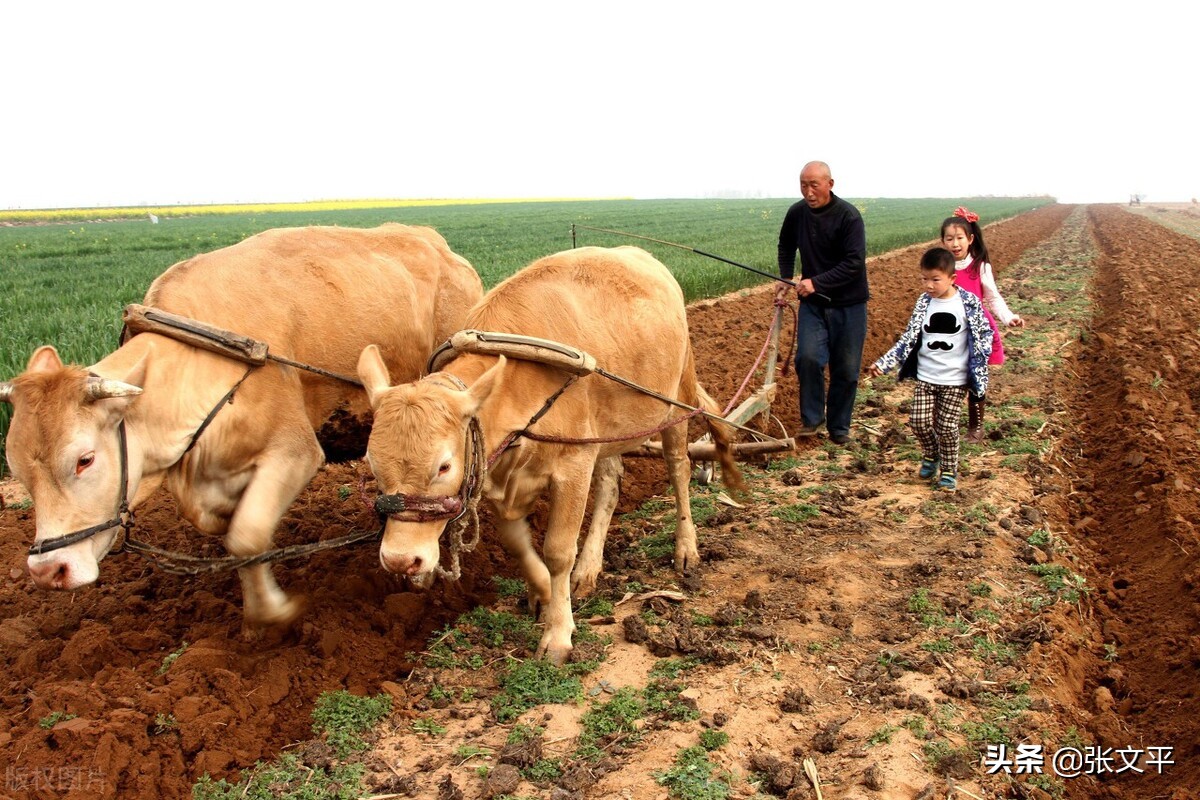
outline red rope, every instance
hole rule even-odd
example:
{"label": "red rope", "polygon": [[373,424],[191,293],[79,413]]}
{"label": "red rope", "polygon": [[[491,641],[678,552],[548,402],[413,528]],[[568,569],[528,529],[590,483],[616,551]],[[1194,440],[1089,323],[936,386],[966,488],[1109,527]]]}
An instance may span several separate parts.
{"label": "red rope", "polygon": [[[537,434],[525,429],[514,431],[507,435],[488,459],[487,464],[489,469],[499,457],[512,443],[518,436],[541,442],[578,445],[608,443],[647,438],[668,428],[689,420],[704,412],[700,407],[696,410],[651,429],[613,437],[585,438],[566,437]],[[776,298],[774,302],[775,312],[768,329],[768,334],[757,358],[737,391],[720,416],[724,417],[728,415],[746,389],[751,379],[761,363],[770,346],[770,331],[781,314],[784,307],[791,307],[783,298]],[[784,371],[786,375],[786,361]]]}

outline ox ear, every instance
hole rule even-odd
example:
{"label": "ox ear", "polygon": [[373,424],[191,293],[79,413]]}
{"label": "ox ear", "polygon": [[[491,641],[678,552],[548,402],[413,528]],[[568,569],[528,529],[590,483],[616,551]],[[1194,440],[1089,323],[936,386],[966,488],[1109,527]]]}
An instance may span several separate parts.
{"label": "ox ear", "polygon": [[35,350],[28,363],[26,369],[29,372],[46,372],[55,371],[63,368],[63,363],[56,350],[53,346],[47,345],[43,345]]}
{"label": "ox ear", "polygon": [[495,390],[503,384],[503,370],[506,364],[506,358],[501,354],[496,364],[481,375],[467,390],[469,401],[464,411],[464,417],[474,416],[482,405]]}
{"label": "ox ear", "polygon": [[380,349],[376,344],[367,345],[360,355],[357,366],[357,373],[367,394],[369,403],[374,411],[377,406],[378,399],[382,393],[390,387],[390,377]]}

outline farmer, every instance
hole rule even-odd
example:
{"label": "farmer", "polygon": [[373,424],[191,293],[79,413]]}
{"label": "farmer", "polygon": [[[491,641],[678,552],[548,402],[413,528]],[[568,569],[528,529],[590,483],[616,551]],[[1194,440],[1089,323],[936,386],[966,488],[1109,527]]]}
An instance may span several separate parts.
{"label": "farmer", "polygon": [[[796,251],[800,252],[801,278],[795,286],[799,299],[795,364],[800,394],[801,436],[814,436],[824,423],[832,441],[840,446],[850,442],[851,416],[857,388],[866,333],[868,292],[865,227],[857,208],[832,193],[834,182],[828,164],[816,160],[805,165],[799,177],[803,199],[791,206],[785,216],[779,236],[778,262],[781,278],[793,279]],[[781,283],[776,297],[784,298],[790,285]],[[825,367],[829,368],[828,398],[825,386]]]}

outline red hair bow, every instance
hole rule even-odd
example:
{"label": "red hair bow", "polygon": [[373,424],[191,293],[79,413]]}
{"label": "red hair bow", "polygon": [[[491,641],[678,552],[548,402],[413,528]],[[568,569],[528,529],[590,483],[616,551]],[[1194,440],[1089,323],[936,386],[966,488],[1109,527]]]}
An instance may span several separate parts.
{"label": "red hair bow", "polygon": [[958,206],[953,212],[953,216],[962,218],[966,220],[970,223],[977,223],[980,217],[975,213],[962,206]]}

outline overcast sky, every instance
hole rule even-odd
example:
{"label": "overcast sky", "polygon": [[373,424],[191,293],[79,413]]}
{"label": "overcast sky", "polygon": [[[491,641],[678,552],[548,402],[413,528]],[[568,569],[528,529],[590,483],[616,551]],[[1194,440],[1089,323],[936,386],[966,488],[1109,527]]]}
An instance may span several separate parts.
{"label": "overcast sky", "polygon": [[40,0],[6,5],[0,61],[0,208],[309,200],[351,198],[608,197],[796,196],[798,169],[811,158],[831,163],[838,193],[849,198],[1051,194],[1063,202],[1125,202],[1134,191],[1158,202],[1200,197],[1200,158],[1196,158],[1196,25],[1185,4],[1150,1],[1110,4],[1058,0],[978,2],[672,2],[615,0],[539,2],[239,2],[74,3]]}

